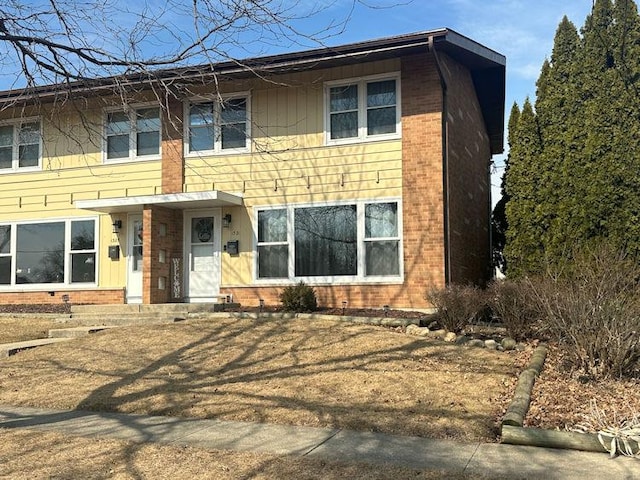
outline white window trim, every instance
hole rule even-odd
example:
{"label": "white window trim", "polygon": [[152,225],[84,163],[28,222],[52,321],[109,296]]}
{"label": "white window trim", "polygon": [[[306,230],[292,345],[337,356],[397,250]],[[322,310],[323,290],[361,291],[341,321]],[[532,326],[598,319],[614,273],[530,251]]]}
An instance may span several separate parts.
{"label": "white window trim", "polygon": [[[381,74],[326,82],[324,85],[324,133],[326,145],[339,145],[375,141],[380,141],[396,139],[400,139],[402,131],[401,126],[401,79],[400,72],[393,72],[391,73]],[[373,135],[367,135],[367,127],[366,84],[372,82],[383,81],[386,80],[395,80],[396,84],[396,132],[392,133]],[[330,120],[330,91],[333,87],[353,85],[358,85],[358,136],[354,137],[337,139],[331,139]]]}
{"label": "white window trim", "polygon": [[[5,174],[40,171],[42,170],[43,144],[43,126],[41,118],[36,116],[30,117],[0,121],[0,126],[12,125],[14,128],[13,133],[12,156],[12,167],[9,169],[0,169],[0,175]],[[21,125],[28,123],[38,123],[40,132],[38,148],[39,148],[38,165],[29,167],[19,167],[19,133]]]}
{"label": "white window trim", "polygon": [[[286,285],[295,284],[302,281],[309,285],[346,284],[398,284],[404,281],[402,200],[398,197],[391,198],[359,199],[330,202],[320,202],[279,205],[254,206],[253,222],[254,222],[253,246],[254,262],[253,275],[254,283],[258,285]],[[357,270],[358,274],[354,276],[325,276],[295,277],[295,245],[294,214],[295,208],[308,208],[330,206],[351,205],[356,205],[357,219]],[[268,210],[287,209],[287,243],[289,247],[288,268],[289,278],[258,278],[258,212]],[[399,244],[399,274],[387,276],[365,276],[365,241],[397,240]],[[365,205],[375,203],[397,203],[398,209],[398,237],[365,239]],[[259,245],[267,245],[266,242]]]}
{"label": "white window trim", "polygon": [[[94,288],[98,285],[99,271],[99,217],[93,216],[88,217],[72,217],[54,218],[31,220],[8,222],[0,222],[0,225],[9,225],[11,229],[10,251],[8,255],[2,255],[11,257],[11,284],[0,284],[0,292],[33,291],[52,290],[63,287],[65,290],[78,289]],[[65,250],[64,255],[65,261],[64,278],[63,282],[57,283],[16,283],[17,251],[17,228],[22,225],[39,224],[45,224],[47,223],[65,223]],[[71,257],[72,253],[95,253],[95,282],[71,282]],[[71,222],[93,220],[94,222],[94,249],[90,250],[83,250],[71,251]]]}
{"label": "white window trim", "polygon": [[[96,285],[98,277],[97,265],[98,263],[98,219],[94,217],[89,218],[70,218],[65,225],[65,256],[66,260],[65,267],[65,284],[72,285]],[[87,221],[92,219],[94,222],[94,230],[93,235],[94,241],[94,245],[92,249],[72,250],[71,246],[72,234],[72,222]],[[74,254],[90,254],[94,254],[94,282],[72,282],[72,259]]]}
{"label": "white window trim", "polygon": [[[151,102],[126,105],[124,106],[106,108],[103,112],[103,146],[102,148],[104,164],[114,164],[135,162],[160,160],[162,157],[162,131],[163,127],[162,116],[162,109],[158,103]],[[157,154],[145,155],[138,156],[136,153],[137,148],[136,139],[136,124],[135,119],[132,115],[136,110],[154,108],[158,108],[160,125],[158,134],[159,138],[159,149]],[[107,150],[108,142],[107,128],[108,122],[108,113],[127,113],[130,122],[129,141],[129,157],[109,159]]]}
{"label": "white window trim", "polygon": [[[184,102],[183,111],[183,132],[184,158],[197,158],[205,156],[243,154],[250,153],[252,144],[251,113],[251,91],[245,91],[243,92],[236,92],[219,96],[200,96],[192,97]],[[242,148],[236,148],[222,149],[221,139],[215,139],[219,137],[220,123],[220,101],[234,100],[235,99],[246,99],[246,146]],[[214,107],[214,148],[211,150],[190,151],[190,109],[192,105],[202,104],[205,103],[213,103]]]}

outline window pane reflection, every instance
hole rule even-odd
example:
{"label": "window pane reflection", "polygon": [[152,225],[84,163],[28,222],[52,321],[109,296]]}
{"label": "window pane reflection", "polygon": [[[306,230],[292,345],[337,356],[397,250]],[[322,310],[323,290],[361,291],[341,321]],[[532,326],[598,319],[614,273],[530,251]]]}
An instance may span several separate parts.
{"label": "window pane reflection", "polygon": [[295,209],[295,276],[340,276],[357,274],[357,218],[355,205],[344,205],[342,206],[332,206]]}

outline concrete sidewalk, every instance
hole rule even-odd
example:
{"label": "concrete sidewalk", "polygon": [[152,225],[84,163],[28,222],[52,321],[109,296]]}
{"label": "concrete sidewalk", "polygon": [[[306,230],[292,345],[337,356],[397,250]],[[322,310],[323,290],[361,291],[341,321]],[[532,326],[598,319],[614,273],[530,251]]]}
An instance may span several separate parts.
{"label": "concrete sidewalk", "polygon": [[327,460],[397,465],[415,469],[442,470],[458,473],[513,478],[578,479],[640,479],[640,459],[622,458],[609,459],[606,454],[485,443],[463,444],[450,441],[323,428],[300,427],[266,424],[79,411],[65,411],[20,407],[0,406],[0,428],[23,428],[53,431],[74,436],[96,437],[141,442],[152,442],[209,449],[231,450],[322,458]]}

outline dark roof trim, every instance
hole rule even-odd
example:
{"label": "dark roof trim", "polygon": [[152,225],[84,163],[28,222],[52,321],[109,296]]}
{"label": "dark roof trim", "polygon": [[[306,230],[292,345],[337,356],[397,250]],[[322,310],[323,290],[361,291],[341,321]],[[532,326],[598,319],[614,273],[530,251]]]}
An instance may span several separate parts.
{"label": "dark roof trim", "polygon": [[274,74],[304,70],[309,70],[366,61],[373,61],[427,51],[431,43],[436,50],[444,52],[468,68],[472,75],[491,141],[492,153],[500,153],[503,149],[505,88],[505,70],[506,60],[504,56],[452,30],[444,28],[336,46],[282,54],[189,67],[180,67],[162,70],[50,85],[24,89],[0,91],[0,105],[10,103],[27,104],[37,99],[41,102],[52,101],[61,95],[90,92],[95,94],[108,93],[115,87],[135,87],[179,80],[183,82],[195,81],[213,75],[230,78],[248,78],[257,74]]}

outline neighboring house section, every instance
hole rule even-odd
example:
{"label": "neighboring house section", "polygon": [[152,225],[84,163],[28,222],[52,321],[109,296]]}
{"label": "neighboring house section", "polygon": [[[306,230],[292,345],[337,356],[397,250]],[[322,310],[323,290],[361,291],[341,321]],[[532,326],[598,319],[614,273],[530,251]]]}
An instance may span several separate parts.
{"label": "neighboring house section", "polygon": [[[482,284],[490,276],[490,160],[503,149],[505,66],[504,57],[452,31],[444,29],[329,48],[195,68],[163,71],[153,83],[131,77],[98,80],[94,85],[50,86],[29,92],[0,92],[4,108],[0,114],[0,303],[121,303],[214,302],[224,298],[249,306],[277,304],[282,287],[302,281],[315,286],[321,306],[427,308],[426,290],[453,282]],[[129,87],[125,96],[112,95],[114,81]]]}

